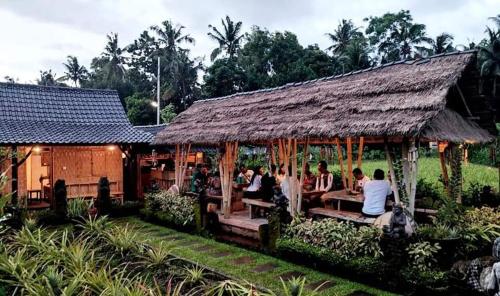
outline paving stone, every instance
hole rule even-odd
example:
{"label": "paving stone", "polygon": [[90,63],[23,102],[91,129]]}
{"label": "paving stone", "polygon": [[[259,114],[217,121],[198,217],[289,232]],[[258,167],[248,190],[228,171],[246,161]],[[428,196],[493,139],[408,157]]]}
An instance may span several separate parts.
{"label": "paving stone", "polygon": [[252,257],[248,256],[245,256],[237,258],[231,261],[237,265],[243,265],[252,263],[255,260]]}
{"label": "paving stone", "polygon": [[193,249],[196,251],[205,252],[210,251],[214,249],[214,247],[209,245],[203,245],[199,246]]}
{"label": "paving stone", "polygon": [[375,295],[370,293],[359,290],[355,291],[347,295],[348,296],[375,296]]}
{"label": "paving stone", "polygon": [[257,265],[252,271],[260,273],[270,271],[278,267],[278,265],[274,263],[264,263],[266,264]]}
{"label": "paving stone", "polygon": [[227,257],[228,256],[232,255],[232,252],[226,251],[216,251],[218,252],[210,253],[210,256],[217,258]]}
{"label": "paving stone", "polygon": [[[321,280],[316,282],[311,283],[306,286],[307,289],[319,292],[326,290],[336,285],[336,283],[332,281],[325,280]],[[318,288],[319,287],[321,288]]]}
{"label": "paving stone", "polygon": [[182,246],[193,246],[199,244],[199,242],[194,240],[188,240],[184,242],[183,241]]}
{"label": "paving stone", "polygon": [[305,275],[304,273],[297,271],[290,271],[292,272],[287,272],[282,274],[277,277],[280,278],[284,281],[285,281],[289,280],[293,278],[297,278],[304,277]]}

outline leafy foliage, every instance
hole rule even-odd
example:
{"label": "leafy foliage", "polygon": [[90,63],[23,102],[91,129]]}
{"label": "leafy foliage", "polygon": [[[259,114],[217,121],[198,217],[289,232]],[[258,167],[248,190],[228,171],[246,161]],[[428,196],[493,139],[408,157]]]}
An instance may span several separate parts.
{"label": "leafy foliage", "polygon": [[183,226],[192,225],[195,223],[196,209],[197,202],[195,198],[165,191],[158,191],[160,192],[151,193],[145,196],[145,209],[146,209],[156,214],[159,219],[172,223],[175,225]]}

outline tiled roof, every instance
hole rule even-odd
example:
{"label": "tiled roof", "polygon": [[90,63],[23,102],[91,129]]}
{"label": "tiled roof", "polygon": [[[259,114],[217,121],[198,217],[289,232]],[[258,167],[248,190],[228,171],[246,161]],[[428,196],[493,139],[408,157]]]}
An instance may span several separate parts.
{"label": "tiled roof", "polygon": [[109,144],[132,143],[149,143],[152,138],[151,134],[135,128],[131,125],[127,118],[116,91],[110,90],[105,90],[42,86],[7,83],[0,83],[0,144]]}
{"label": "tiled roof", "polygon": [[135,128],[151,134],[154,136],[159,132],[163,130],[168,124],[164,123],[165,124],[155,125],[148,125],[134,126]]}

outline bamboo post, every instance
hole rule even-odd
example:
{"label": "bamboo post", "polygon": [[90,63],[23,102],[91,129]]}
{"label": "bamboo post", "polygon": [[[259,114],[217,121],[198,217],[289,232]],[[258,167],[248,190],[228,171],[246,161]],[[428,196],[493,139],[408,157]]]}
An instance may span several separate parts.
{"label": "bamboo post", "polygon": [[276,165],[277,164],[275,151],[273,142],[272,141],[270,145],[271,157],[271,163]]}
{"label": "bamboo post", "polygon": [[391,154],[389,151],[389,149],[387,141],[385,141],[384,146],[386,157],[388,164],[389,171],[391,178],[391,185],[393,192],[396,204],[400,204],[399,192],[398,191],[397,181],[393,165],[393,159]]}
{"label": "bamboo post", "polygon": [[409,202],[409,211],[412,216],[414,215],[417,180],[418,172],[418,157],[419,157],[417,148],[413,139],[410,144],[408,158],[410,166],[411,177],[410,178]]}
{"label": "bamboo post", "polygon": [[364,145],[364,137],[360,137],[359,140],[358,150],[357,167],[361,169],[362,165],[362,161]]}
{"label": "bamboo post", "polygon": [[411,171],[410,170],[410,152],[409,143],[408,139],[404,138],[402,144],[402,162],[403,178],[403,182],[405,187],[406,195],[410,196]]}
{"label": "bamboo post", "polygon": [[291,197],[291,215],[294,216],[296,215],[296,211],[298,202],[297,182],[297,140],[295,139],[291,139],[290,143],[291,153],[291,165],[292,167],[291,182],[289,182],[291,189],[290,187]]}
{"label": "bamboo post", "polygon": [[307,157],[309,145],[309,138],[306,138],[306,140],[303,149],[303,155],[302,159],[300,180],[299,185],[298,199],[297,206],[297,213],[301,213],[302,201],[302,196],[303,186],[305,174],[305,169],[307,162]]}
{"label": "bamboo post", "polygon": [[353,171],[352,164],[352,139],[353,138],[349,137],[347,139],[347,157],[348,183],[349,190],[353,190],[353,178],[352,169]]}
{"label": "bamboo post", "polygon": [[438,143],[438,149],[440,162],[441,170],[443,178],[444,185],[448,195],[450,195],[449,178],[447,166],[446,167],[445,150],[447,145],[448,144],[440,142],[442,143]]}
{"label": "bamboo post", "polygon": [[175,177],[174,183],[179,189],[179,181],[180,173],[179,175],[180,165],[180,146],[178,143],[176,146],[174,163],[175,163],[174,173]]}
{"label": "bamboo post", "polygon": [[338,155],[339,164],[341,173],[342,183],[345,189],[347,190],[347,187],[345,175],[343,161],[343,156],[342,149],[341,147],[339,138],[336,138],[337,153]]}
{"label": "bamboo post", "polygon": [[187,168],[188,159],[191,147],[191,144],[187,144],[187,146],[185,145],[183,145],[183,156],[181,160],[182,161],[181,168],[180,182],[179,191],[182,191],[184,186],[184,184]]}

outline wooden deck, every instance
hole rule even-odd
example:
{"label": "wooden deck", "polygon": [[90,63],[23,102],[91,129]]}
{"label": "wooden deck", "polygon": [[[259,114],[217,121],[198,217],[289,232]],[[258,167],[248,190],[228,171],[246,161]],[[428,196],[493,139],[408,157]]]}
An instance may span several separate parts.
{"label": "wooden deck", "polygon": [[345,211],[336,210],[323,208],[314,208],[309,210],[309,215],[314,217],[315,216],[319,216],[339,219],[340,220],[348,221],[363,224],[373,224],[376,218],[370,218],[364,217],[361,213]]}

